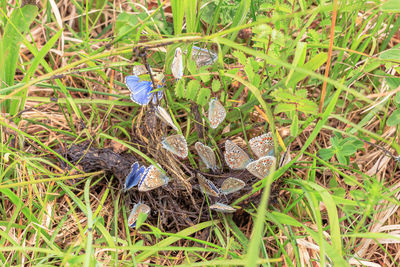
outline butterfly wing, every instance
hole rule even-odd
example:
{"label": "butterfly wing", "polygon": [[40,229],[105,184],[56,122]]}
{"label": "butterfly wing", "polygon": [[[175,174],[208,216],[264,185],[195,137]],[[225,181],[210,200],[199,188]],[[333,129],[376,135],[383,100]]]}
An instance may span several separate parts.
{"label": "butterfly wing", "polygon": [[188,154],[188,149],[186,140],[183,135],[174,135],[167,137],[161,142],[163,147],[172,153],[180,157],[181,158],[186,158]]}
{"label": "butterfly wing", "polygon": [[227,213],[233,213],[237,210],[236,209],[228,205],[217,202],[209,207],[211,208],[209,209],[212,209],[218,212]]}
{"label": "butterfly wing", "polygon": [[133,187],[137,185],[139,181],[145,170],[145,168],[143,165],[141,168],[138,162],[134,162],[131,167],[131,171],[126,178],[125,185],[125,190],[128,190]]}
{"label": "butterfly wing", "polygon": [[200,142],[196,142],[195,144],[195,148],[198,154],[207,167],[208,168],[213,170],[214,172],[217,168],[216,163],[216,158],[214,153],[212,149],[209,147],[205,145]]}
{"label": "butterfly wing", "polygon": [[149,102],[152,96],[152,83],[148,81],[140,81],[140,78],[136,76],[126,76],[125,79],[126,84],[131,93],[130,96],[132,101],[140,105],[147,105]]}
{"label": "butterfly wing", "polygon": [[128,218],[128,224],[131,228],[135,228],[136,227],[136,223],[139,216],[142,213],[147,215],[150,211],[151,210],[149,206],[145,204],[141,203],[137,203],[133,208]]}
{"label": "butterfly wing", "polygon": [[275,166],[276,159],[272,156],[266,156],[254,161],[247,165],[246,169],[255,176],[261,179],[265,178],[269,173],[271,169]]}
{"label": "butterfly wing", "polygon": [[225,109],[219,101],[215,98],[213,98],[209,103],[209,107],[208,118],[210,123],[210,127],[214,129],[216,129],[225,118],[226,117],[226,113]]}
{"label": "butterfly wing", "polygon": [[174,57],[173,61],[171,65],[171,72],[175,79],[181,79],[183,75],[183,61],[182,56],[183,54],[181,48],[177,47],[179,48],[176,48]]}
{"label": "butterfly wing", "polygon": [[217,57],[218,57],[216,53],[210,51],[210,50],[202,48],[196,47],[198,46],[193,46],[192,49],[192,58],[196,63],[197,67],[199,68],[203,66],[211,65],[216,61]]}
{"label": "butterfly wing", "polygon": [[219,195],[220,193],[218,188],[209,180],[199,173],[198,172],[197,176],[201,190],[208,195],[214,196],[215,197],[219,197]]}
{"label": "butterfly wing", "polygon": [[139,183],[138,190],[142,192],[146,192],[167,184],[169,182],[169,178],[160,171],[156,166],[152,165],[147,168],[145,173],[144,173],[140,182]]}
{"label": "butterfly wing", "polygon": [[245,181],[244,183],[242,180],[232,177],[228,177],[230,178],[225,179],[221,185],[220,190],[222,193],[227,194],[233,193],[238,191],[242,189],[245,185]]}
{"label": "butterfly wing", "polygon": [[250,157],[237,145],[228,139],[225,143],[225,152],[224,154],[225,160],[227,164],[230,168],[234,170],[238,170],[245,169],[248,164],[252,161]]}
{"label": "butterfly wing", "polygon": [[271,132],[255,137],[249,140],[249,145],[254,154],[259,158],[266,156],[273,156],[274,152],[274,144],[272,134]]}
{"label": "butterfly wing", "polygon": [[168,112],[163,108],[161,106],[157,106],[156,109],[156,113],[157,117],[158,117],[163,121],[169,125],[175,130],[178,131],[178,130],[177,126],[173,123],[172,119]]}

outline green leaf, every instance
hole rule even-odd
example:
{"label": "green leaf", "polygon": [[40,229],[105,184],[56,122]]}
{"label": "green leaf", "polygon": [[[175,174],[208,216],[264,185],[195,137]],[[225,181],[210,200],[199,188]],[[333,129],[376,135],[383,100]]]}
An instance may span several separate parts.
{"label": "green leaf", "polygon": [[198,73],[198,69],[196,64],[195,61],[190,58],[188,58],[187,63],[188,63],[187,66],[188,69],[191,74],[194,75]]}
{"label": "green leaf", "polygon": [[[294,66],[300,66],[304,64],[305,59],[307,51],[307,43],[301,42],[299,42],[296,47],[294,58],[292,64]],[[288,84],[295,70],[293,69],[291,69],[287,77],[286,81],[286,85]]]}
{"label": "green leaf", "polygon": [[209,66],[204,66],[199,69],[199,75],[203,83],[207,83],[211,80],[211,76],[207,71],[207,67]]}
{"label": "green leaf", "polygon": [[400,104],[400,92],[397,92],[394,98],[394,102],[397,104]]}
{"label": "green leaf", "polygon": [[181,1],[182,0],[171,0],[171,7],[173,16],[173,20],[174,30],[175,35],[177,35],[181,34],[182,30],[183,23],[184,17],[184,6]]}
{"label": "green leaf", "polygon": [[292,104],[291,104],[280,103],[275,105],[274,113],[276,114],[284,112],[287,112],[296,111],[296,106]]}
{"label": "green leaf", "polygon": [[388,60],[399,62],[400,62],[400,48],[394,48],[387,50],[381,53],[379,57],[379,58],[383,59]]}
{"label": "green leaf", "polygon": [[244,67],[244,70],[246,74],[249,81],[254,85],[257,85],[253,83],[254,77],[255,75],[252,65],[247,63]]}
{"label": "green leaf", "polygon": [[186,29],[187,33],[195,33],[196,31],[197,10],[197,0],[184,0],[183,3],[185,11],[185,13]]}
{"label": "green leaf", "polygon": [[210,89],[206,88],[201,88],[200,92],[199,93],[197,98],[196,103],[202,106],[206,105],[207,104],[209,99],[210,99],[211,92]]}
{"label": "green leaf", "polygon": [[210,87],[212,87],[212,91],[214,92],[218,92],[219,91],[221,87],[221,83],[218,79],[214,79],[212,82],[212,86]]}
{"label": "green leaf", "polygon": [[284,107],[280,107],[281,109],[289,107],[287,105],[293,105],[292,110],[296,110],[309,114],[316,114],[318,109],[318,108],[317,104],[312,101],[307,99],[306,96],[307,96],[307,92],[305,89],[301,90],[297,90],[294,94],[291,90],[285,89],[277,89],[271,93],[271,96],[275,97],[275,101],[287,104]]}
{"label": "green leaf", "polygon": [[241,51],[234,50],[236,51],[233,52],[233,56],[236,57],[241,65],[246,65],[246,58],[245,54]]}
{"label": "green leaf", "polygon": [[28,31],[30,26],[37,14],[38,10],[37,6],[31,5],[26,5],[21,8],[15,8],[10,16],[4,29],[4,33],[0,42],[2,43],[1,45],[2,51],[0,51],[0,80],[2,81],[0,87],[11,86],[14,84],[14,77],[17,66],[17,62],[20,55],[19,51],[22,42],[25,38],[25,36]]}
{"label": "green leaf", "polygon": [[295,113],[292,119],[292,123],[290,127],[291,132],[291,136],[296,137],[298,135],[299,125],[298,121],[298,117],[297,113]]}
{"label": "green leaf", "polygon": [[390,89],[394,90],[398,88],[400,85],[400,78],[398,77],[385,77],[385,80],[388,85],[389,85]]}
{"label": "green leaf", "polygon": [[40,49],[38,53],[34,53],[34,57],[24,78],[24,81],[28,81],[32,77],[35,72],[37,67],[42,60],[44,60],[45,55],[46,55],[59,39],[63,31],[61,30],[60,30],[46,42],[46,44]]}
{"label": "green leaf", "polygon": [[188,84],[186,90],[186,98],[191,100],[195,101],[197,95],[201,86],[199,81],[197,80],[190,80]]}
{"label": "green leaf", "polygon": [[139,229],[142,224],[146,221],[148,214],[146,213],[139,213],[138,217],[136,221],[136,229]]}
{"label": "green leaf", "polygon": [[400,124],[400,110],[398,109],[396,109],[390,116],[387,120],[386,124],[389,126],[395,126],[399,124]]}
{"label": "green leaf", "polygon": [[[304,69],[310,70],[314,71],[321,67],[327,60],[327,53],[320,53],[314,57],[301,67]],[[295,71],[292,76],[289,82],[288,83],[288,87],[294,87],[299,82],[307,77],[307,75],[306,74]]]}
{"label": "green leaf", "polygon": [[346,144],[348,145],[343,146],[341,150],[339,150],[339,153],[343,155],[344,156],[350,156],[354,154],[357,150],[358,149],[354,146],[350,144]]}
{"label": "green leaf", "polygon": [[346,157],[341,154],[336,154],[336,156],[339,162],[340,163],[344,165],[348,165],[349,164],[349,160],[348,157]]}
{"label": "green leaf", "polygon": [[386,0],[380,7],[380,8],[383,12],[394,13],[399,13],[400,11],[400,1],[398,0]]}
{"label": "green leaf", "polygon": [[129,14],[125,12],[123,12],[118,15],[115,24],[116,35],[121,38],[122,38],[130,33],[132,33],[132,38],[136,35],[136,31],[132,31],[132,27],[134,30],[140,26],[139,21],[140,15],[135,15]]}
{"label": "green leaf", "polygon": [[185,84],[184,79],[180,79],[175,85],[175,95],[180,98],[184,98],[185,96]]}
{"label": "green leaf", "polygon": [[333,154],[335,154],[333,149],[331,148],[323,148],[325,149],[320,149],[318,153],[321,158],[326,161],[327,161],[335,155]]}

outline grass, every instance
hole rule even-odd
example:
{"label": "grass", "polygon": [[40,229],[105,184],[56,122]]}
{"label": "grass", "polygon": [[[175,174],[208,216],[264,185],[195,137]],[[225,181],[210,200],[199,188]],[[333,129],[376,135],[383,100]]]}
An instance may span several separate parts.
{"label": "grass", "polygon": [[[265,2],[256,0],[180,1],[42,1],[38,6],[16,0],[1,2],[0,25],[0,97],[2,112],[0,119],[1,152],[0,163],[0,261],[2,265],[168,265],[290,266],[305,265],[337,265],[397,266],[398,258],[399,156],[400,150],[398,135],[400,95],[399,2],[391,0],[384,3],[361,1],[316,2],[306,0]],[[201,221],[202,215],[189,226],[170,229],[163,218],[169,209],[154,211],[138,230],[127,227],[127,217],[138,194],[122,192],[118,178],[107,170],[82,171],[86,167],[70,161],[62,152],[74,144],[89,144],[99,149],[110,148],[119,153],[123,152],[146,164],[155,164],[160,152],[149,153],[143,141],[151,139],[141,127],[146,110],[130,101],[123,78],[131,72],[134,47],[148,47],[148,62],[154,70],[162,70],[166,76],[166,106],[187,139],[191,152],[188,159],[164,168],[174,181],[183,181],[186,187],[193,186],[189,171],[202,167],[192,145],[200,139],[195,108],[203,119],[210,97],[218,97],[228,111],[226,119],[218,129],[206,131],[204,139],[218,153],[227,139],[233,139],[245,147],[250,138],[268,131],[274,133],[276,156],[280,156],[285,147],[290,148],[291,161],[252,186],[250,190],[234,200],[232,205],[240,209],[232,216],[212,212],[209,220]],[[198,68],[187,58],[184,79],[176,83],[171,76],[170,66],[175,48],[190,49],[193,43],[218,52],[218,61],[211,67]],[[223,155],[217,153],[220,168],[224,165]],[[212,201],[199,199],[199,204],[207,206]]]}

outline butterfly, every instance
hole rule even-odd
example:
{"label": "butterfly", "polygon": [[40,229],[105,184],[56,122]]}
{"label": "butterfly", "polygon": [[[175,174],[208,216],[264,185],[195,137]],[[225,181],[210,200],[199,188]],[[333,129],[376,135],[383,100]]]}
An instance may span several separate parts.
{"label": "butterfly", "polygon": [[181,79],[183,75],[183,61],[182,56],[183,54],[181,48],[177,47],[179,48],[176,48],[175,53],[171,66],[171,72],[175,79]]}
{"label": "butterfly", "polygon": [[272,156],[264,156],[259,159],[248,164],[246,168],[250,173],[257,177],[261,179],[265,178],[269,173],[271,169],[275,166],[276,159]]}
{"label": "butterfly", "polygon": [[252,161],[250,157],[237,145],[233,142],[229,140],[228,139],[225,143],[225,152],[224,154],[225,160],[227,164],[230,168],[234,170],[238,170],[245,169],[248,164]]}
{"label": "butterfly", "polygon": [[205,145],[200,142],[196,142],[195,144],[195,148],[198,154],[207,167],[208,168],[213,170],[214,172],[217,168],[216,163],[216,159],[215,155],[213,151],[210,147]]}
{"label": "butterfly", "polygon": [[149,191],[164,185],[168,184],[169,180],[169,177],[159,170],[156,166],[152,165],[146,169],[146,170],[144,174],[143,174],[138,186],[138,191],[143,192]]}
{"label": "butterfly", "polygon": [[138,219],[140,214],[146,214],[146,217],[150,210],[151,210],[149,206],[145,204],[138,202],[140,203],[135,204],[128,218],[128,225],[133,228],[137,227],[136,226],[137,219]]}
{"label": "butterfly", "polygon": [[195,61],[198,68],[202,67],[203,66],[212,65],[216,60],[218,56],[213,52],[210,51],[210,50],[197,47],[198,46],[193,46],[192,48],[192,52],[191,59]]}
{"label": "butterfly", "polygon": [[274,154],[274,144],[272,135],[271,131],[267,133],[253,138],[249,140],[249,145],[254,154],[259,158],[263,157],[264,156],[273,156]]}
{"label": "butterfly", "polygon": [[218,212],[227,213],[233,213],[237,210],[236,209],[228,205],[217,202],[209,207],[211,208],[209,209],[212,209]]}
{"label": "butterfly", "polygon": [[144,166],[140,166],[138,162],[136,162],[132,164],[130,173],[128,175],[126,178],[125,182],[125,186],[124,189],[127,190],[137,185],[139,182],[146,169]]}
{"label": "butterfly", "polygon": [[222,184],[220,188],[220,192],[224,194],[228,194],[236,192],[240,190],[245,186],[245,182],[242,181],[242,180],[232,177],[228,177],[230,178],[225,179]]}
{"label": "butterfly", "polygon": [[222,105],[218,100],[217,98],[213,98],[209,103],[208,119],[210,123],[210,127],[214,129],[216,129],[219,125],[224,120],[226,116],[226,112],[224,107]]}
{"label": "butterfly", "polygon": [[161,143],[163,147],[172,153],[180,157],[181,158],[186,158],[188,154],[188,149],[186,140],[184,136],[179,134],[175,135],[174,135],[166,137]]}
{"label": "butterfly", "polygon": [[197,176],[199,183],[199,185],[204,194],[210,195],[218,198],[220,193],[217,187],[209,180],[199,173],[198,172]]}
{"label": "butterfly", "polygon": [[178,131],[178,130],[177,126],[173,123],[172,119],[169,114],[165,109],[160,106],[156,106],[155,108],[156,112],[156,116],[166,123],[167,124],[171,126],[174,130]]}
{"label": "butterfly", "polygon": [[[126,86],[127,86],[131,93],[130,96],[132,101],[140,105],[147,105],[150,101],[152,98],[154,105],[157,101],[157,98],[161,99],[163,95],[163,91],[159,91],[156,93],[157,97],[153,97],[153,93],[151,92],[153,89],[152,82],[148,81],[142,81],[138,76],[132,75],[130,76],[126,76],[125,79]],[[155,79],[158,84],[158,88],[162,88],[162,79]]]}

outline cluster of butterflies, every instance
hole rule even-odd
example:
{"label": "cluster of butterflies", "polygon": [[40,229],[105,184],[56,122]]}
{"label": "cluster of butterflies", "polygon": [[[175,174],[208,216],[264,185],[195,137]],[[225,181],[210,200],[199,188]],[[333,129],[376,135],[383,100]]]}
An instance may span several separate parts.
{"label": "cluster of butterflies", "polygon": [[[246,169],[255,176],[261,179],[265,178],[275,165],[276,161],[273,155],[274,151],[273,139],[271,133],[267,133],[260,136],[252,138],[249,142],[250,147],[258,159],[253,161],[248,154],[236,144],[230,140],[226,140],[224,156],[226,163],[231,169],[236,170]],[[137,185],[138,191],[144,192],[166,185],[170,179],[161,171],[161,167],[152,165],[147,168],[136,162],[132,165],[131,171],[126,179],[125,186],[125,191]],[[245,182],[237,178],[231,177],[225,179],[219,188],[211,181],[199,173],[197,173],[197,179],[201,190],[205,195],[218,198],[222,195],[230,194],[239,191],[245,186]],[[181,135],[172,135],[161,141],[164,148],[175,155],[181,158],[186,158],[188,154],[188,149],[186,139]],[[195,142],[195,149],[206,167],[215,172],[218,168],[215,153],[209,146],[205,145],[200,142]],[[134,207],[128,219],[129,224],[132,228],[136,226],[136,221],[140,213],[146,212],[150,212],[150,207],[143,203],[137,203]],[[218,202],[216,202],[209,208],[218,212],[233,213],[236,209],[228,205]]]}
{"label": "cluster of butterflies", "polygon": [[[227,164],[231,169],[236,170],[246,169],[255,176],[261,179],[266,177],[275,164],[274,147],[271,132],[251,139],[249,143],[251,149],[258,158],[257,160],[251,159],[249,155],[235,143],[229,140],[226,141],[224,157]],[[163,92],[161,89],[164,85],[164,80],[162,75],[158,74],[154,76],[155,84],[159,90],[154,93],[153,82],[142,80],[138,77],[148,72],[144,66],[135,66],[134,71],[134,75],[127,76],[125,80],[127,86],[131,92],[130,96],[132,101],[140,105],[146,105],[150,103],[156,104],[163,96]],[[126,178],[125,185],[125,191],[137,186],[138,191],[143,192],[149,191],[168,184],[170,178],[165,175],[165,171],[159,166],[152,165],[148,167],[142,166],[136,161],[131,167],[131,171]],[[239,191],[245,186],[245,182],[237,178],[231,177],[225,179],[219,189],[208,179],[198,172],[197,177],[201,191],[206,195],[218,198],[221,194],[226,195]],[[182,159],[188,157],[188,148],[186,138],[181,134],[176,134],[163,138],[161,143],[163,148]],[[226,116],[226,111],[222,104],[215,97],[209,102],[208,119],[211,128],[215,129],[223,122]],[[215,172],[218,168],[215,154],[212,148],[199,142],[195,142],[195,149],[207,168]],[[198,67],[212,64],[217,60],[217,55],[207,49],[203,49],[196,47],[192,47],[192,58],[196,63]],[[174,58],[170,68],[175,79],[181,79],[183,75],[183,61],[182,59],[183,53],[180,47],[176,48]],[[128,218],[128,223],[130,227],[136,227],[136,222],[141,214],[147,215],[151,210],[149,206],[140,202],[135,205]],[[155,107],[156,114],[159,118],[179,133],[179,130],[166,110],[160,106]],[[210,208],[218,212],[233,213],[236,209],[228,205],[216,201]]]}

